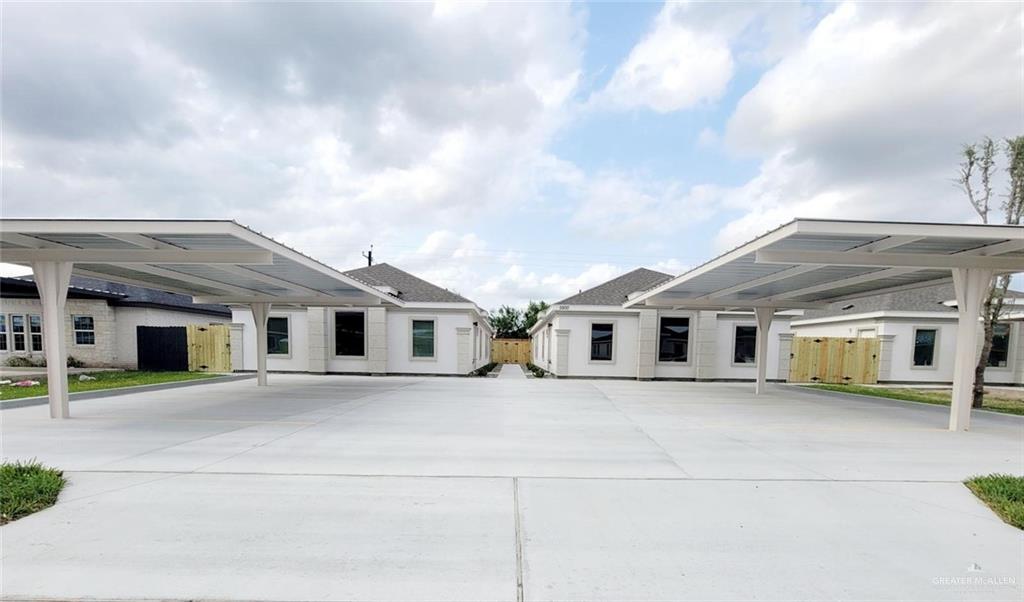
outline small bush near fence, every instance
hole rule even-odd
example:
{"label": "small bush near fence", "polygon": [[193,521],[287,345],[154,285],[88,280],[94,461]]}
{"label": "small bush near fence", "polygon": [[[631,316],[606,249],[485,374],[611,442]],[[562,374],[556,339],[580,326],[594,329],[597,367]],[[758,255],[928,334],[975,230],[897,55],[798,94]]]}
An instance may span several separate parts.
{"label": "small bush near fence", "polygon": [[471,376],[487,376],[498,364],[494,362],[491,362],[471,372]]}
{"label": "small bush near fence", "polygon": [[545,370],[531,363],[526,364],[528,370],[530,370],[536,378],[543,378],[547,373]]}

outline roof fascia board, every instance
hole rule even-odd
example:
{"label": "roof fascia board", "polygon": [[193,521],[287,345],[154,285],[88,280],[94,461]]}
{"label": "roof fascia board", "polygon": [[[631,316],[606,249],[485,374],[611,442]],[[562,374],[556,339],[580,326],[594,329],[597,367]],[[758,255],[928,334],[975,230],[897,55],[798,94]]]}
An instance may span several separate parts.
{"label": "roof fascia board", "polygon": [[832,316],[802,320],[796,320],[792,322],[792,326],[800,326],[868,320],[887,319],[901,319],[954,320],[958,319],[958,314],[954,312],[903,311],[883,310],[838,316]]}
{"label": "roof fascia board", "polygon": [[1011,225],[957,224],[898,222],[849,221],[839,220],[822,220],[811,218],[800,218],[794,221],[797,233],[806,234],[878,236],[880,238],[890,236],[939,237],[946,238],[992,238],[994,243],[1007,239],[1024,239],[1024,228]]}

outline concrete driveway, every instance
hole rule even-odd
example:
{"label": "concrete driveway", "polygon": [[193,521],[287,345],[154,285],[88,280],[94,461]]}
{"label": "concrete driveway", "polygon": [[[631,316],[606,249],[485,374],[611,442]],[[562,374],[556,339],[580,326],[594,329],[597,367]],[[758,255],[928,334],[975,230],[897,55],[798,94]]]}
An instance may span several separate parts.
{"label": "concrete driveway", "polygon": [[976,412],[971,433],[946,432],[946,409],[909,403],[833,397],[782,386],[757,399],[746,384],[507,379],[389,378],[272,375],[270,388],[239,381],[73,402],[71,421],[50,421],[44,406],[0,412],[4,458],[36,458],[65,470],[70,482],[57,506],[2,528],[2,591],[6,598],[314,600],[664,600],[693,599],[1022,600],[1024,534],[1002,523],[959,483],[968,475],[993,472],[1024,473],[1024,419]]}

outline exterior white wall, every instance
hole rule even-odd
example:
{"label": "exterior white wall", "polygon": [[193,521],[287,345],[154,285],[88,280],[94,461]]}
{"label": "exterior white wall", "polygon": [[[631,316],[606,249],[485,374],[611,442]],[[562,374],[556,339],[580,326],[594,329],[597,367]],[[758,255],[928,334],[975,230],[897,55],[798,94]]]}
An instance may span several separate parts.
{"label": "exterior white wall", "polygon": [[[388,308],[387,314],[387,328],[388,338],[387,365],[389,373],[410,374],[458,374],[458,361],[457,328],[472,328],[472,321],[467,313],[449,313]],[[411,325],[413,319],[435,319],[435,357],[431,359],[412,358],[411,339]]]}
{"label": "exterior white wall", "polygon": [[[892,350],[887,373],[880,365],[880,375],[889,374],[885,380],[900,382],[945,383],[952,382],[957,333],[955,314],[949,318],[877,318],[818,324],[795,325],[792,329],[796,336],[835,336],[850,337],[855,336],[858,329],[875,327],[878,336],[887,335],[892,337]],[[1008,365],[1004,368],[987,368],[985,375],[986,384],[1021,384],[1024,380],[1024,350],[1021,345],[1022,326],[1021,322],[1012,322],[1011,326]],[[934,367],[913,367],[914,333],[915,328],[936,329],[937,335]],[[980,337],[978,343],[980,349]]]}
{"label": "exterior white wall", "polygon": [[114,319],[116,334],[115,357],[113,364],[120,367],[137,368],[137,326],[153,326],[157,327],[176,326],[183,326],[191,324],[203,325],[228,323],[230,318],[156,308],[134,307],[114,307]]}
{"label": "exterior white wall", "polygon": [[[137,369],[137,347],[136,326],[182,326],[193,324],[227,323],[229,319],[224,317],[158,308],[110,306],[104,299],[68,299],[65,316],[66,346],[68,355],[88,366]],[[39,299],[9,299],[0,299],[0,313],[7,314],[41,315],[42,308]],[[95,341],[94,345],[78,345],[75,341],[72,318],[76,315],[93,317]],[[10,320],[8,316],[7,325],[9,339],[8,350],[0,353],[0,363],[6,363],[6,359],[14,355],[27,356],[36,361],[44,359],[44,352],[14,352]]]}
{"label": "exterior white wall", "polygon": [[[384,312],[386,356],[386,374],[463,374],[490,362],[490,332],[478,324],[475,346],[473,342],[473,322],[480,320],[468,311],[450,311],[402,309],[387,308]],[[302,308],[271,309],[271,317],[289,316],[290,353],[288,357],[268,355],[267,370],[305,372],[310,371],[310,332],[319,332],[319,328],[310,328],[310,316],[317,321],[323,314],[326,348],[326,371],[333,373],[381,373],[370,356],[374,343],[370,339],[374,336],[368,320],[367,326],[366,355],[359,357],[335,356],[334,323],[335,308],[330,308],[322,314]],[[411,324],[413,319],[431,319],[435,321],[435,357],[430,359],[411,358]],[[242,325],[243,352],[241,365],[244,370],[256,370],[256,352],[255,325],[248,307],[232,308],[233,321]],[[458,328],[469,330],[468,348],[464,342],[463,371],[459,366]],[[339,311],[359,311],[366,312],[368,308],[345,308]]]}
{"label": "exterior white wall", "polygon": [[[309,362],[309,349],[307,323],[307,312],[305,308],[287,308],[272,309],[269,317],[289,317],[289,356],[267,355],[267,371],[289,371],[304,372],[308,370]],[[243,370],[256,371],[256,351],[255,323],[251,312],[247,307],[232,308],[232,322],[243,324]]]}
{"label": "exterior white wall", "polygon": [[[616,313],[582,312],[558,313],[551,318],[551,328],[543,327],[532,337],[534,362],[559,376],[580,377],[615,377],[636,378],[638,374],[638,353],[640,318],[638,313],[614,312]],[[684,310],[658,310],[656,328],[660,331],[660,318],[665,316],[690,318],[688,362],[662,362],[657,360],[657,333],[651,343],[655,359],[654,379],[756,379],[756,364],[732,364],[734,328],[737,324],[756,325],[753,315]],[[590,361],[590,325],[595,322],[614,323],[613,362]],[[779,362],[780,334],[789,332],[789,316],[777,316],[769,332],[768,378],[777,379]],[[568,341],[568,355],[564,371],[558,364],[560,341]],[[551,330],[549,353],[545,354],[544,330]],[[567,338],[556,336],[556,332],[567,332]],[[700,336],[705,336],[709,339],[702,344]],[[698,375],[698,365],[703,365],[703,370]]]}

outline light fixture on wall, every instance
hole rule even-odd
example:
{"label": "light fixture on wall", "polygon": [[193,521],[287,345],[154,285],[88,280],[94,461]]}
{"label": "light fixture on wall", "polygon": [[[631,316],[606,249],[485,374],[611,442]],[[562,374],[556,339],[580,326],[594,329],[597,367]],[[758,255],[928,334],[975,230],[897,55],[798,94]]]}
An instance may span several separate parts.
{"label": "light fixture on wall", "polygon": [[847,305],[842,307],[841,310],[843,311],[847,311],[855,307],[854,306],[853,304],[849,304]]}

